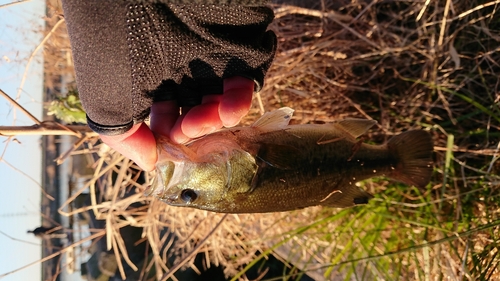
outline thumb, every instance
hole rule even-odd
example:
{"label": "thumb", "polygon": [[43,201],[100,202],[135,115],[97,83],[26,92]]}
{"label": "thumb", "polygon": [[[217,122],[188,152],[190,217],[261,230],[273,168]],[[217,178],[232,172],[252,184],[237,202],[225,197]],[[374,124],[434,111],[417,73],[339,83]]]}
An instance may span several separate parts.
{"label": "thumb", "polygon": [[101,140],[112,148],[134,161],[141,168],[146,171],[150,171],[154,169],[157,160],[156,141],[154,135],[145,123],[141,123],[133,126],[130,130],[123,134],[114,136],[100,135]]}

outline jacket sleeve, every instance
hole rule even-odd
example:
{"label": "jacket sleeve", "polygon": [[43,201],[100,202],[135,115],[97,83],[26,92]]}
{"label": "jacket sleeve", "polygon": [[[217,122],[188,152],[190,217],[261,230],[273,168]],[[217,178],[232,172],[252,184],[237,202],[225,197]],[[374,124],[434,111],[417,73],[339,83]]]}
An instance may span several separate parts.
{"label": "jacket sleeve", "polygon": [[63,6],[72,48],[79,93],[86,112],[89,126],[99,134],[111,135],[122,134],[128,130],[136,123],[142,122],[148,116],[152,102],[166,100],[176,100],[180,106],[192,106],[200,103],[203,95],[222,93],[223,79],[234,76],[243,76],[255,81],[255,90],[259,91],[263,84],[265,74],[273,59],[276,47],[276,38],[273,32],[266,29],[273,19],[273,11],[265,6],[221,5],[186,5],[157,2],[140,2],[89,0],[85,1],[63,0]]}

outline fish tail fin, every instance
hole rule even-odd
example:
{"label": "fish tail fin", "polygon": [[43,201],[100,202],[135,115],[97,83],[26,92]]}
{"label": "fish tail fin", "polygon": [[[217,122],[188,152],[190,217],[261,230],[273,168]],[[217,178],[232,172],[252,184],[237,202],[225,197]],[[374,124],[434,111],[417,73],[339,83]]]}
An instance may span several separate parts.
{"label": "fish tail fin", "polygon": [[429,182],[433,171],[433,162],[431,156],[432,156],[433,146],[431,135],[427,132],[422,130],[411,130],[398,135],[390,139],[387,144],[389,151],[399,160],[393,171],[388,176],[396,180],[422,188],[426,186]]}

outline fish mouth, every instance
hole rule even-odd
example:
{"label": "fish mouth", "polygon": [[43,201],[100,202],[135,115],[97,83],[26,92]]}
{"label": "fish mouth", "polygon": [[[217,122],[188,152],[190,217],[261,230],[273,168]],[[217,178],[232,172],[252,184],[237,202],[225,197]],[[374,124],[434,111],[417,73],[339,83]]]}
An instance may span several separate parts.
{"label": "fish mouth", "polygon": [[149,188],[144,191],[144,195],[148,196],[152,195],[161,201],[166,203],[170,205],[180,205],[179,201],[179,195],[178,195],[174,193],[169,193],[167,189],[162,186],[163,187],[157,187],[158,184],[153,183]]}
{"label": "fish mouth", "polygon": [[173,194],[169,195],[163,195],[161,199],[164,202],[170,205],[179,205],[179,196],[176,194]]}
{"label": "fish mouth", "polygon": [[176,203],[179,199],[179,195],[175,194],[163,194],[161,200],[165,202],[165,203],[172,204]]}
{"label": "fish mouth", "polygon": [[164,202],[171,205],[178,205],[182,204],[181,196],[175,192],[177,184],[182,183],[185,177],[185,174],[190,174],[190,170],[195,164],[191,162],[185,161],[175,161],[166,160],[157,162],[156,167],[156,175],[154,179],[151,187],[146,191],[146,195],[152,195]]}

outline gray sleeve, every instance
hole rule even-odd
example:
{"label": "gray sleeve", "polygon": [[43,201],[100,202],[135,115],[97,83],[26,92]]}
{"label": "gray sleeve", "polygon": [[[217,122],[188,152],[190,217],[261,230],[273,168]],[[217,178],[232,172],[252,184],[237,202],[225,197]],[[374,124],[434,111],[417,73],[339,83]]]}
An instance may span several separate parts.
{"label": "gray sleeve", "polygon": [[276,47],[276,36],[266,29],[273,19],[273,13],[270,8],[262,6],[220,5],[178,5],[155,2],[141,3],[122,1],[84,1],[62,0],[72,47],[79,93],[87,114],[89,126],[98,133],[108,135],[125,133],[134,123],[142,122],[149,114],[150,107],[154,101],[175,100],[182,106],[192,106],[200,103],[202,95],[222,93],[222,80],[234,76],[242,76],[255,80],[255,89],[259,90],[263,84],[265,74],[273,59]]}

